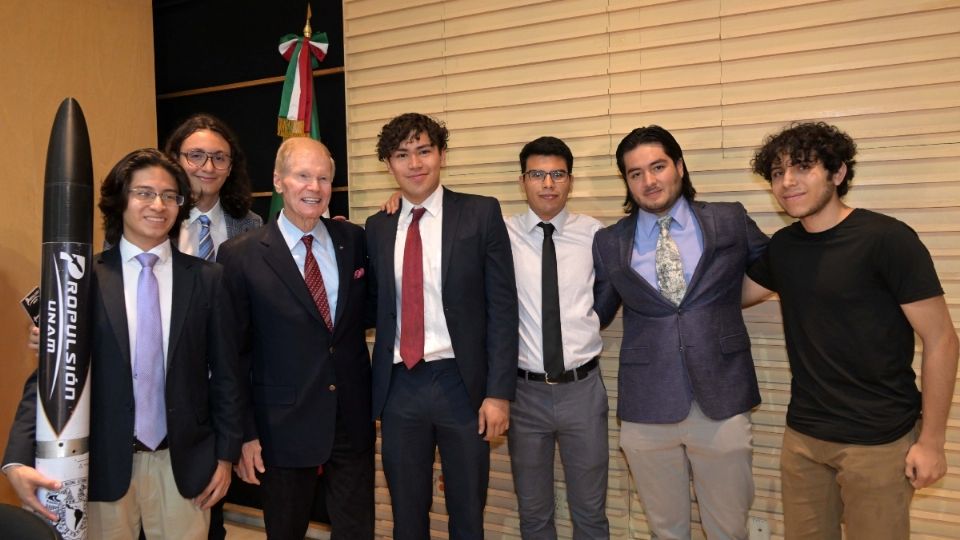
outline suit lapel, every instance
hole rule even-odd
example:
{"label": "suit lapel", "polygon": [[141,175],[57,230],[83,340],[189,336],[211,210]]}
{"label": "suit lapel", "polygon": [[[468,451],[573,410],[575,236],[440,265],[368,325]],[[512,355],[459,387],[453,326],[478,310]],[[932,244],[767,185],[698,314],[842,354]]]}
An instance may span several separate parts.
{"label": "suit lapel", "polygon": [[620,231],[619,240],[620,262],[624,270],[624,274],[630,276],[642,290],[659,301],[672,305],[660,292],[656,286],[652,285],[632,267],[632,260],[635,238],[637,231],[638,214],[635,212],[626,219],[623,230]]}
{"label": "suit lapel", "polygon": [[172,252],[172,301],[167,352],[168,371],[172,365],[176,348],[185,323],[196,283],[196,274],[199,270],[199,261],[194,258],[182,254],[174,248]]}
{"label": "suit lapel", "polygon": [[382,257],[382,263],[378,271],[389,277],[386,281],[387,291],[380,291],[378,302],[389,299],[390,305],[395,307],[397,295],[396,286],[395,257],[395,250],[398,231],[397,230],[400,217],[402,210],[386,216],[384,225],[386,233],[381,236],[380,245],[375,247],[378,247],[378,252]]}
{"label": "suit lapel", "polygon": [[[265,232],[261,240],[263,251],[262,256],[267,264],[276,274],[281,282],[302,305],[305,310],[318,321],[323,324],[323,320],[310,294],[305,282],[281,233],[280,234],[278,223],[274,221],[265,227]],[[320,325],[326,330],[326,324]]]}
{"label": "suit lapel", "polygon": [[338,328],[341,319],[346,305],[353,276],[353,263],[351,255],[353,251],[346,249],[347,238],[341,227],[331,220],[323,219],[323,222],[331,238],[334,248],[338,270],[339,277],[338,300],[334,317],[334,329]]}
{"label": "suit lapel", "polygon": [[689,205],[694,215],[700,226],[703,239],[703,248],[701,256],[696,268],[693,273],[690,282],[687,287],[688,295],[690,291],[694,290],[697,284],[702,277],[707,266],[706,261],[711,261],[717,244],[716,239],[716,231],[715,214],[709,205],[702,203],[692,201]]}
{"label": "suit lapel", "polygon": [[126,309],[122,268],[122,262],[119,247],[115,246],[101,254],[97,262],[98,266],[97,280],[103,306],[114,333],[115,338],[124,357],[126,369],[130,370],[131,362],[130,340]]}
{"label": "suit lapel", "polygon": [[451,265],[452,254],[454,249],[454,240],[457,236],[457,231],[460,221],[461,211],[459,198],[456,193],[450,191],[443,187],[443,194],[442,226],[441,235],[442,250],[441,267],[441,291],[443,290],[443,286],[447,281],[448,272]]}

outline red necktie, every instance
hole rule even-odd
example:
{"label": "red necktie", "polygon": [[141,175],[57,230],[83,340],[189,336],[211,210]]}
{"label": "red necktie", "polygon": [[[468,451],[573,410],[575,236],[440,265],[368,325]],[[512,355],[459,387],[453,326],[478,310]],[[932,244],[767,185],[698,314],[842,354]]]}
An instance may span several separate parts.
{"label": "red necktie", "polygon": [[312,235],[306,235],[302,237],[302,241],[305,246],[306,250],[304,269],[304,275],[306,284],[315,303],[328,329],[333,331],[333,324],[322,275],[317,262],[312,252],[312,243],[314,239]]}
{"label": "red necktie", "polygon": [[412,212],[412,220],[407,230],[404,252],[402,272],[400,356],[407,368],[411,369],[423,358],[424,350],[424,305],[423,282],[423,252],[419,226],[420,219],[425,212],[425,208],[414,208]]}

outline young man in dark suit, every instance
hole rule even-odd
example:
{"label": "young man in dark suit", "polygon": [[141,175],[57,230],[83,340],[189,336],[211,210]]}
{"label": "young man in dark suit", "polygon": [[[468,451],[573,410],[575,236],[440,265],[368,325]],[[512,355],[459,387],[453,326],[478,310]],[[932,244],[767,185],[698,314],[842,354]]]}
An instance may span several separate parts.
{"label": "young man in dark suit", "polygon": [[690,470],[706,537],[721,539],[746,539],[747,517],[754,496],[750,410],[761,402],[748,337],[740,307],[741,289],[745,269],[762,254],[768,240],[739,203],[707,203],[694,200],[695,192],[680,145],[668,131],[656,125],[635,129],[622,140],[616,151],[617,164],[627,190],[624,206],[628,216],[597,233],[594,244],[596,274],[594,307],[603,326],[607,326],[623,303],[623,340],[620,352],[618,415],[621,419],[620,444],[623,448],[652,532],[659,538],[690,538]]}
{"label": "young man in dark suit", "polygon": [[366,232],[372,295],[376,303],[377,332],[373,360],[373,417],[381,417],[383,465],[391,495],[395,539],[428,539],[435,448],[440,449],[450,539],[483,538],[483,517],[489,473],[489,442],[506,431],[517,379],[518,333],[518,306],[510,243],[498,202],[492,198],[453,192],[440,186],[440,173],[445,162],[448,129],[426,115],[410,113],[396,117],[383,127],[378,139],[378,156],[398,182],[402,195],[401,211],[394,214],[379,213],[367,219]]}
{"label": "young man in dark suit", "polygon": [[[155,149],[142,149],[126,155],[112,170],[102,184],[100,203],[107,243],[115,246],[94,257],[91,293],[92,341],[88,529],[91,539],[136,539],[142,526],[149,538],[206,538],[210,507],[225,494],[230,482],[230,465],[240,454],[241,389],[234,345],[228,336],[231,308],[222,283],[221,266],[179,253],[169,240],[190,210],[184,199],[190,190],[184,170]],[[25,504],[52,519],[35,496],[36,488],[56,489],[57,483],[34,470],[36,372],[26,384],[4,459],[4,472]],[[133,380],[149,371],[156,376],[148,389]],[[153,283],[150,294],[138,289],[143,282]]]}
{"label": "young man in dark suit", "polygon": [[335,167],[328,150],[319,142],[305,137],[286,140],[278,150],[273,183],[285,204],[276,221],[221,244],[217,260],[224,265],[226,282],[236,306],[237,334],[242,370],[249,378],[251,400],[245,410],[243,456],[236,473],[246,482],[262,485],[264,518],[268,536],[277,539],[302,539],[308,526],[319,466],[323,466],[323,487],[335,540],[373,539],[374,427],[370,411],[370,359],[365,339],[366,255],[362,229],[353,224],[321,218],[330,200]]}

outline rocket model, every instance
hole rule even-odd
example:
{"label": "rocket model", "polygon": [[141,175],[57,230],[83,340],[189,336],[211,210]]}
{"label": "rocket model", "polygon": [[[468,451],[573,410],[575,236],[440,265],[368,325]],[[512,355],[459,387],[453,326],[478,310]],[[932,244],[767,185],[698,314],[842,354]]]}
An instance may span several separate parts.
{"label": "rocket model", "polygon": [[87,526],[86,515],[89,449],[90,381],[88,375],[90,366],[91,334],[89,310],[92,265],[93,178],[90,145],[85,119],[78,103],[70,97],[60,104],[48,143],[44,190],[40,306],[40,338],[37,392],[36,445],[36,470],[62,483],[59,491],[39,490],[38,499],[59,518],[56,528],[65,540],[85,539]]}

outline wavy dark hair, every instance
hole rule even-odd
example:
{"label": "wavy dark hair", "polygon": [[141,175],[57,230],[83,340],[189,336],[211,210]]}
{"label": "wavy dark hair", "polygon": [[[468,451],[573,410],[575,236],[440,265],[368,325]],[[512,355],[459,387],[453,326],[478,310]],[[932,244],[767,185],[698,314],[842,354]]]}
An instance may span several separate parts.
{"label": "wavy dark hair", "polygon": [[849,135],[832,125],[822,122],[798,122],[790,125],[777,134],[769,135],[751,160],[751,167],[754,173],[760,175],[769,182],[772,180],[772,168],[781,165],[782,156],[787,155],[791,163],[813,163],[820,162],[831,175],[837,172],[846,163],[846,173],[843,180],[836,188],[838,196],[842,198],[848,192],[850,183],[855,175],[855,156],[857,152],[856,144]]}
{"label": "wavy dark hair", "polygon": [[694,201],[696,191],[689,176],[689,168],[683,157],[682,148],[670,132],[656,124],[644,127],[636,128],[623,138],[616,149],[616,159],[618,168],[626,189],[626,196],[623,204],[624,212],[628,214],[636,213],[639,209],[631,194],[626,174],[624,159],[625,154],[642,145],[649,144],[659,144],[667,155],[677,165],[680,160],[684,160],[684,169],[681,181],[681,195],[689,201]]}
{"label": "wavy dark hair", "polygon": [[224,211],[234,218],[241,219],[246,216],[250,210],[252,202],[251,189],[251,181],[248,175],[246,157],[238,142],[237,136],[223,121],[212,115],[204,113],[200,113],[191,116],[184,121],[171,133],[166,142],[164,149],[165,153],[173,160],[179,162],[181,148],[184,140],[197,131],[205,129],[219,134],[229,145],[232,164],[230,171],[219,193],[219,200]]}
{"label": "wavy dark hair", "polygon": [[378,136],[377,147],[377,153],[379,161],[386,161],[394,151],[398,149],[400,145],[411,137],[418,137],[422,133],[426,133],[430,141],[442,153],[448,146],[449,132],[443,123],[429,116],[418,113],[405,113],[394,118],[384,126]]}
{"label": "wavy dark hair", "polygon": [[123,215],[127,207],[130,184],[135,171],[156,166],[165,169],[175,180],[179,194],[185,195],[185,203],[180,207],[175,221],[168,234],[171,239],[179,237],[181,224],[188,216],[193,205],[190,195],[190,187],[188,177],[178,162],[154,148],[137,149],[123,157],[111,170],[101,184],[98,206],[103,216],[103,222],[106,244],[112,246],[117,245],[123,233]]}
{"label": "wavy dark hair", "polygon": [[565,142],[558,138],[550,136],[542,136],[524,145],[519,155],[520,166],[522,174],[526,172],[526,162],[529,157],[533,155],[562,157],[566,161],[567,172],[572,174],[574,158],[570,149]]}

